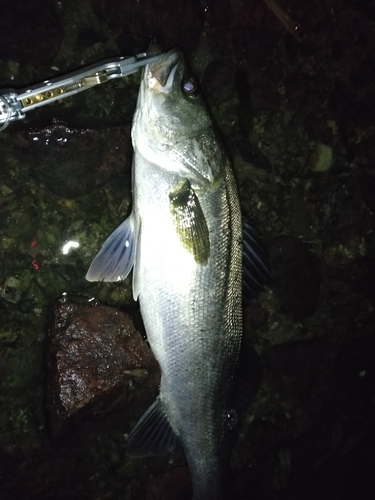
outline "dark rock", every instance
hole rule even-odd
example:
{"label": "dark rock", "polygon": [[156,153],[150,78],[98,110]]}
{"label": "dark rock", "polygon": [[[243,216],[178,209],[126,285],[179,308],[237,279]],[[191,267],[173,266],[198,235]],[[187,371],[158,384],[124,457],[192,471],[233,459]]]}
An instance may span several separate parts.
{"label": "dark rock", "polygon": [[370,174],[365,173],[359,176],[358,180],[361,192],[362,192],[363,198],[368,208],[373,212],[375,212],[375,176]]}
{"label": "dark rock", "polygon": [[246,305],[244,309],[244,333],[251,334],[255,329],[259,329],[267,323],[267,316],[257,299],[251,299]]}
{"label": "dark rock", "polygon": [[89,413],[96,414],[103,414],[116,404],[125,400],[129,383],[133,379],[139,380],[150,387],[156,388],[160,378],[158,366],[150,350],[142,338],[129,315],[107,306],[75,302],[59,302],[55,308],[52,322],[49,332],[47,362],[48,374],[47,403],[50,417],[52,435],[57,437],[66,432],[71,425]]}
{"label": "dark rock", "polygon": [[232,11],[231,0],[202,0],[201,4],[205,12],[205,16],[207,24],[215,29],[219,28],[228,28],[231,24],[233,20]]}
{"label": "dark rock", "polygon": [[130,164],[130,126],[113,127],[108,129],[79,129],[69,127],[67,123],[55,120],[49,125],[42,128],[34,128],[27,131],[18,132],[13,135],[13,143],[22,150],[23,157],[26,157],[31,169],[32,173],[39,182],[44,184],[50,191],[57,195],[68,198],[73,198],[86,194],[95,188],[101,186],[113,176],[125,170]]}
{"label": "dark rock", "polygon": [[189,51],[196,47],[202,28],[204,16],[200,3],[193,0],[179,0],[172,2],[168,0],[145,0],[141,2],[125,2],[121,0],[89,0],[95,12],[111,26],[123,29],[133,41],[132,45],[147,50],[150,40],[150,36],[157,35],[159,39],[167,50],[178,44],[185,51]]}
{"label": "dark rock", "polygon": [[[319,352],[315,356],[315,364],[311,365],[314,360],[311,356],[309,359],[310,363],[309,371],[297,379],[296,389],[297,402],[295,406],[291,411],[294,415],[295,431],[296,435],[301,434],[313,428],[325,420],[329,420],[328,416],[333,414],[337,411],[338,399],[338,395],[340,392],[342,380],[339,372],[335,364],[332,360],[319,360]],[[320,344],[323,348],[325,344]]]}
{"label": "dark rock", "polygon": [[257,80],[253,83],[251,91],[252,107],[253,110],[265,110],[278,111],[280,107],[281,97],[278,91],[272,83],[266,78],[262,78]]}
{"label": "dark rock", "polygon": [[268,159],[258,148],[253,145],[248,141],[244,139],[238,139],[236,143],[237,148],[243,160],[248,163],[251,163],[254,167],[262,169],[268,172],[272,172],[272,165]]}
{"label": "dark rock", "polygon": [[63,33],[63,27],[55,11],[54,3],[47,0],[36,0],[32,5],[27,5],[23,2],[15,2],[12,0],[3,0],[1,4],[0,29],[0,57],[13,59],[14,61],[42,66],[51,63],[58,53],[62,41]]}
{"label": "dark rock", "polygon": [[312,225],[309,211],[307,207],[302,207],[298,210],[294,211],[291,215],[291,229],[295,236],[302,237],[307,239],[311,238],[313,233],[311,229]]}
{"label": "dark rock", "polygon": [[362,419],[367,415],[371,417],[375,408],[375,370],[374,366],[375,350],[375,341],[373,333],[373,325],[371,325],[368,333],[360,337],[354,339],[346,346],[342,350],[338,357],[339,374],[345,389],[345,397],[341,398],[342,410],[352,418],[357,418]]}
{"label": "dark rock", "polygon": [[355,284],[355,293],[359,295],[363,294],[374,306],[375,304],[375,257],[371,256],[367,256],[355,262],[349,274],[350,278]]}
{"label": "dark rock", "polygon": [[[54,498],[57,491],[63,491],[65,480],[65,472],[59,456],[58,457],[52,452],[41,455],[37,455],[30,458],[24,458],[18,461],[10,459],[8,463],[13,465],[8,474],[4,474],[4,480],[0,495],[1,499],[13,500],[22,499],[32,500]],[[1,493],[7,495],[2,497]],[[2,472],[7,470],[2,468]],[[64,496],[64,499],[69,498]]]}
{"label": "dark rock", "polygon": [[[285,94],[288,100],[293,103],[296,107],[303,106],[307,106],[307,104],[318,98],[321,99],[321,96],[324,95],[325,91],[323,84],[319,79],[313,75],[306,74],[299,72],[288,78],[285,79]],[[310,119],[308,114],[305,119],[307,121]]]}
{"label": "dark rock", "polygon": [[271,56],[273,51],[277,46],[277,38],[268,30],[263,27],[254,27],[247,32],[246,57],[249,64],[255,66],[265,66]]}
{"label": "dark rock", "polygon": [[233,98],[235,82],[234,75],[234,71],[232,66],[220,60],[215,60],[208,65],[204,73],[202,81],[202,89],[206,97],[211,104],[220,104]]}
{"label": "dark rock", "polygon": [[275,241],[276,255],[273,260],[271,267],[274,271],[275,279],[286,307],[296,320],[300,320],[307,317],[313,313],[316,309],[319,297],[322,278],[318,258],[309,251],[309,247],[294,237],[286,236],[280,236]]}
{"label": "dark rock", "polygon": [[334,38],[336,43],[341,41],[342,45],[341,55],[343,56],[333,60],[333,68],[337,79],[344,81],[349,81],[355,79],[359,73],[364,60],[366,59],[369,64],[369,55],[371,50],[373,54],[373,43],[372,20],[354,7],[350,6],[341,10],[339,19],[335,28]]}
{"label": "dark rock", "polygon": [[243,135],[248,138],[252,128],[252,117],[253,115],[252,110],[251,91],[251,87],[248,75],[246,71],[240,69],[236,71],[235,78],[235,85],[240,105],[238,108],[238,115],[239,125]]}
{"label": "dark rock", "polygon": [[371,123],[369,123],[369,119],[363,111],[355,108],[351,110],[353,116],[346,117],[343,121],[343,129],[346,141],[349,147],[355,147],[369,139],[370,137],[373,142],[373,137],[374,131]]}
{"label": "dark rock", "polygon": [[189,500],[192,496],[192,490],[189,472],[187,467],[176,467],[166,472],[151,478],[143,485],[139,494],[139,498],[146,500]]}
{"label": "dark rock", "polygon": [[309,340],[290,342],[274,346],[268,349],[263,356],[270,370],[278,374],[294,377],[300,376],[310,370],[317,362],[321,357],[324,351],[323,345],[320,339],[312,339]]}

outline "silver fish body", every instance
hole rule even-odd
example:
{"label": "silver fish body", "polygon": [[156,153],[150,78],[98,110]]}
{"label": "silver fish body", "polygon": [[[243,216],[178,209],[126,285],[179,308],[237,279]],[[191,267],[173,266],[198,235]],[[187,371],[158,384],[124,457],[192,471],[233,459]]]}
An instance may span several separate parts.
{"label": "silver fish body", "polygon": [[[142,418],[130,436],[129,449],[131,453],[141,455],[172,449],[177,442],[182,443],[191,475],[195,500],[218,500],[224,498],[227,485],[227,470],[229,459],[228,434],[233,413],[233,387],[242,334],[242,222],[236,186],[228,159],[216,134],[203,100],[197,93],[197,82],[188,74],[182,54],[173,49],[155,63],[145,68],[132,129],[132,137],[135,155],[133,169],[133,213],[106,242],[91,266],[86,279],[113,281],[124,278],[133,264],[133,294],[139,301],[149,343],[162,371],[159,399],[155,407]],[[162,435],[170,432],[174,438]]]}
{"label": "silver fish body", "polygon": [[[242,237],[241,216],[236,188],[231,168],[206,113],[204,104],[199,97],[185,96],[183,92],[185,66],[181,55],[173,50],[166,58],[145,71],[132,131],[135,154],[134,183],[134,209],[141,222],[134,281],[150,346],[161,368],[160,402],[176,435],[180,437],[187,459],[192,479],[195,499],[221,499],[226,485],[220,484],[227,479],[225,468],[227,459],[226,439],[231,411],[234,372],[240,346],[242,331],[241,289],[242,277]],[[186,197],[193,190],[202,210],[193,217],[203,217],[199,224],[207,226],[207,251],[198,252],[185,247],[176,229],[176,222],[171,213],[171,197],[183,187],[185,182]],[[170,85],[169,95],[151,71],[160,74],[162,64],[169,66],[174,81],[167,81],[164,87]],[[160,138],[160,123],[163,117],[166,122],[162,145],[158,144],[155,155],[154,141],[148,142],[150,136]],[[154,94],[165,91],[159,107]],[[187,110],[182,118],[179,112],[182,100]],[[192,240],[201,238],[197,230],[190,235]],[[178,135],[169,133],[170,127],[177,129]],[[169,144],[177,152],[170,153]],[[154,123],[151,117],[155,114],[157,118]]]}

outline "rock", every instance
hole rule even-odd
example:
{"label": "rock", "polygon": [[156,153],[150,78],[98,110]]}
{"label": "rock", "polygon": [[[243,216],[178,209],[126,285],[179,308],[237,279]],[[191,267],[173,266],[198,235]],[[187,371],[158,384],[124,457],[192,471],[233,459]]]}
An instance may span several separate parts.
{"label": "rock", "polygon": [[358,183],[365,203],[369,209],[373,212],[375,212],[375,176],[369,173],[363,173],[358,178]]}
{"label": "rock", "polygon": [[177,467],[151,478],[142,486],[139,497],[145,500],[190,500],[192,496],[192,490],[189,472],[187,467]]}
{"label": "rock", "polygon": [[331,147],[321,143],[318,143],[310,156],[308,160],[308,165],[312,171],[317,172],[325,172],[331,168],[333,160],[333,153]]}
{"label": "rock", "polygon": [[[56,492],[64,491],[66,472],[60,458],[57,453],[49,452],[43,455],[35,455],[29,458],[24,457],[17,460],[0,452],[0,466],[4,480],[1,490],[0,498],[10,500],[23,499],[31,500],[55,498]],[[72,497],[62,496],[66,500]]]}
{"label": "rock", "polygon": [[280,107],[281,99],[280,94],[275,86],[266,78],[260,78],[254,82],[251,89],[252,109],[255,110],[265,110],[278,111]]}
{"label": "rock", "polygon": [[295,211],[291,215],[291,229],[295,236],[300,237],[306,239],[311,239],[314,233],[312,229],[312,224],[308,207],[305,206]]}
{"label": "rock", "polygon": [[131,46],[136,46],[143,50],[147,50],[152,35],[157,35],[165,47],[169,48],[178,45],[185,51],[196,48],[204,20],[203,11],[199,2],[192,0],[177,0],[173,2],[166,0],[145,0],[141,2],[125,2],[121,0],[89,0],[95,13],[106,21],[110,26],[122,29],[132,41]]}
{"label": "rock", "polygon": [[62,435],[75,423],[88,414],[105,414],[110,408],[126,399],[128,386],[135,380],[156,390],[160,377],[158,365],[147,345],[136,328],[130,315],[108,306],[75,302],[59,302],[54,309],[52,323],[49,331],[47,361],[48,372],[47,401],[51,427],[51,434],[55,437]]}
{"label": "rock", "polygon": [[7,277],[4,282],[0,290],[0,297],[7,301],[15,304],[19,303],[26,293],[30,285],[33,275],[31,271],[27,270],[16,275],[12,275]]}
{"label": "rock", "polygon": [[290,377],[300,377],[307,373],[322,357],[324,353],[324,343],[319,339],[311,339],[307,340],[290,342],[270,347],[264,354],[264,358],[269,369],[279,375],[284,375]]}
{"label": "rock", "polygon": [[248,62],[251,66],[264,67],[267,63],[276,47],[278,42],[276,37],[268,30],[263,26],[261,27],[253,27],[247,31],[246,57]]}
{"label": "rock", "polygon": [[226,63],[220,60],[213,60],[207,67],[204,73],[202,81],[202,90],[211,105],[217,104],[215,105],[221,104],[232,99],[234,92],[235,82],[233,66]]}
{"label": "rock", "polygon": [[61,197],[72,198],[86,194],[108,181],[110,177],[124,171],[130,164],[130,126],[121,126],[104,129],[72,128],[66,123],[58,120],[53,120],[52,124],[39,128],[32,128],[26,131],[17,132],[13,136],[13,143],[21,149],[24,158],[26,157],[35,178],[42,183],[53,193]]}
{"label": "rock", "polygon": [[244,309],[244,334],[252,335],[256,329],[259,329],[267,324],[267,316],[265,312],[257,299],[251,299],[246,303],[246,307]]}
{"label": "rock", "polygon": [[262,153],[260,149],[253,145],[245,139],[238,139],[236,142],[236,146],[242,158],[245,162],[253,165],[254,167],[265,170],[267,172],[272,172],[272,166],[270,162],[266,156]]}

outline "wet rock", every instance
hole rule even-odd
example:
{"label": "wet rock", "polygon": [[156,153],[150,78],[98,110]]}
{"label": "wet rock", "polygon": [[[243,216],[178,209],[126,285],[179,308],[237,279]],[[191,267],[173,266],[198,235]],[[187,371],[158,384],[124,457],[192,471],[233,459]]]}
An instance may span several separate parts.
{"label": "wet rock", "polygon": [[30,285],[32,278],[32,271],[25,271],[16,275],[8,276],[5,280],[3,284],[0,288],[0,297],[9,302],[16,304],[20,301],[27,291]]}
{"label": "wet rock", "polygon": [[274,258],[271,267],[274,271],[275,279],[286,307],[289,312],[296,320],[300,320],[309,316],[315,311],[319,298],[321,282],[321,273],[318,258],[310,252],[308,246],[297,239],[289,236],[281,236],[275,240],[275,246],[277,254]]}
{"label": "wet rock", "polygon": [[48,372],[47,403],[50,417],[52,436],[59,437],[86,414],[103,414],[116,404],[125,401],[129,384],[132,385],[134,380],[145,386],[156,388],[160,378],[158,366],[150,350],[142,338],[129,315],[107,306],[75,302],[59,302],[55,308],[52,322],[49,332],[47,362]]}
{"label": "wet rock", "polygon": [[67,198],[74,198],[86,194],[108,181],[110,177],[124,171],[130,164],[130,126],[119,126],[106,129],[72,128],[65,122],[54,120],[50,125],[40,128],[33,128],[26,131],[18,132],[13,135],[13,143],[22,150],[24,158],[29,162],[32,173],[38,181],[46,186],[52,193]]}
{"label": "wet rock", "polygon": [[42,66],[51,63],[58,53],[62,41],[63,33],[63,27],[55,11],[54,3],[44,0],[38,0],[33,2],[32,6],[21,2],[15,2],[12,0],[6,0],[1,3],[0,30],[0,58],[9,58],[19,62]]}

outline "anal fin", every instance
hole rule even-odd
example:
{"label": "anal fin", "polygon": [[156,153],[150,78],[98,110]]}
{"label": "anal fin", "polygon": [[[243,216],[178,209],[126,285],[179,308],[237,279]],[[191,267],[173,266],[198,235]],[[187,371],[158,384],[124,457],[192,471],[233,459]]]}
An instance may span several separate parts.
{"label": "anal fin", "polygon": [[179,437],[175,433],[170,425],[165,411],[159,398],[156,400],[140,419],[130,434],[127,449],[128,455],[141,457],[153,455],[165,455],[177,451],[181,446]]}

